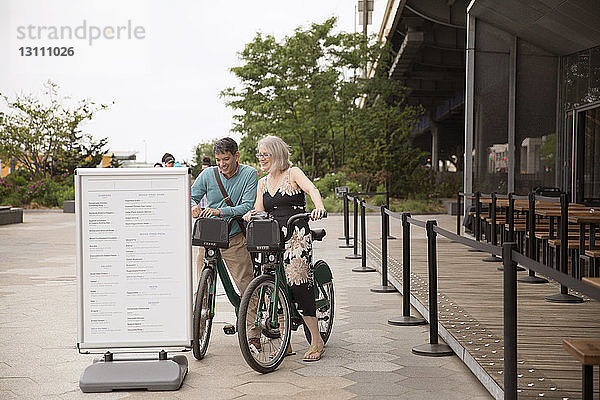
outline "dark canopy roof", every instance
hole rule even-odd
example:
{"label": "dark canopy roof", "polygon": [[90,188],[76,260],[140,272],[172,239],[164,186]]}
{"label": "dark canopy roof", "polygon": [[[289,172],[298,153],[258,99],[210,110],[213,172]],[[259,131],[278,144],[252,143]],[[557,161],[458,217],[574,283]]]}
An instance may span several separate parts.
{"label": "dark canopy roof", "polygon": [[573,53],[600,45],[600,0],[501,0],[474,0],[470,6],[470,14],[557,55],[565,55]]}

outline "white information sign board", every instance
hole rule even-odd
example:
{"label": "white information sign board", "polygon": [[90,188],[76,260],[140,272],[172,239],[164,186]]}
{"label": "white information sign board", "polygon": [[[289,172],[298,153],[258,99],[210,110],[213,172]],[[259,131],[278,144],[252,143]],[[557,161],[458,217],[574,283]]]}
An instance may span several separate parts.
{"label": "white information sign board", "polygon": [[148,347],[190,347],[192,338],[192,284],[190,186],[189,169],[177,168],[127,168],[77,168],[75,180],[78,293],[78,346],[79,350]]}

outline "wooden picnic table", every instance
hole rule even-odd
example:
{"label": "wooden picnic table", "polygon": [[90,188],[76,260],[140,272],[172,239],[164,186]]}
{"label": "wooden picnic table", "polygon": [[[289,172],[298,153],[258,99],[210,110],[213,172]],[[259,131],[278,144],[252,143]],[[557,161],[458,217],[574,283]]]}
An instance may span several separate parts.
{"label": "wooden picnic table", "polygon": [[595,237],[596,225],[600,223],[600,211],[595,211],[594,209],[590,209],[588,212],[579,214],[569,215],[568,221],[572,223],[579,224],[580,228],[580,248],[582,252],[585,251],[585,247],[586,225],[589,225],[590,235],[589,246],[589,250],[595,250]]}
{"label": "wooden picnic table", "polygon": [[588,277],[584,277],[583,276],[582,281],[596,287],[600,288],[600,277],[594,277],[596,278]]}
{"label": "wooden picnic table", "polygon": [[579,213],[568,216],[568,221],[572,223],[578,223],[576,224],[587,223],[600,223],[600,211],[589,212],[595,209],[591,209],[588,212],[579,214]]}
{"label": "wooden picnic table", "polygon": [[[536,207],[534,214],[547,217],[561,217],[561,209],[553,207],[551,208],[546,207],[540,208]],[[568,212],[568,216],[583,216],[589,214],[589,209],[576,207],[575,208],[569,207]]]}

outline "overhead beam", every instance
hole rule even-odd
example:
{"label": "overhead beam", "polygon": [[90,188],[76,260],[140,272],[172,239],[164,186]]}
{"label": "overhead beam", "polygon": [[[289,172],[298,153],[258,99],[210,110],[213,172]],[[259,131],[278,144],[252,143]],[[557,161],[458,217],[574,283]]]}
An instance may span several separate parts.
{"label": "overhead beam", "polygon": [[414,61],[416,55],[424,40],[424,36],[423,32],[416,31],[409,28],[399,50],[389,71],[388,76],[391,77],[395,72],[402,73],[409,70],[410,66]]}

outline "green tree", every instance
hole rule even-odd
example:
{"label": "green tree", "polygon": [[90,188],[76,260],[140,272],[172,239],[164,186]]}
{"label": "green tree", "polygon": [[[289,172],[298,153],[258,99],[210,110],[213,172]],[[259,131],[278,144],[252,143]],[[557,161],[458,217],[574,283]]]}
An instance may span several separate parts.
{"label": "green tree", "polygon": [[241,66],[230,69],[242,82],[239,86],[225,89],[222,94],[226,99],[226,104],[239,112],[235,117],[234,130],[242,133],[241,149],[247,158],[254,153],[257,139],[268,134],[280,136],[293,148],[292,161],[298,164],[314,178],[343,165],[348,128],[351,123],[350,116],[359,95],[360,80],[352,72],[362,66],[366,54],[375,53],[377,46],[367,47],[367,42],[358,34],[332,33],[336,20],[332,18],[321,24],[314,24],[308,29],[297,28],[293,34],[278,42],[274,37],[258,34],[240,53]]}
{"label": "green tree", "polygon": [[123,164],[122,162],[115,157],[114,152],[111,156],[111,160],[108,168],[120,168]]}
{"label": "green tree", "polygon": [[97,105],[88,98],[70,105],[66,104],[69,99],[59,95],[59,86],[49,80],[45,85],[44,96],[46,101],[42,101],[31,95],[17,95],[12,102],[7,96],[0,94],[10,109],[9,113],[0,115],[0,157],[4,160],[15,159],[34,177],[42,177],[65,172],[72,173],[76,166],[95,166],[100,162],[107,139],[95,140],[91,135],[82,133],[80,125],[85,121],[91,120],[98,110],[107,109],[106,105]]}
{"label": "green tree", "polygon": [[350,156],[347,161],[348,167],[355,171],[370,173],[375,182],[383,184],[387,190],[396,195],[406,195],[411,189],[406,183],[410,182],[413,172],[422,164],[422,160],[425,153],[412,146],[411,134],[413,125],[422,112],[421,107],[412,107],[405,104],[407,90],[397,81],[375,76],[365,86],[365,104],[355,111],[354,126],[350,142]]}
{"label": "green tree", "polygon": [[[297,28],[292,35],[278,41],[273,37],[257,34],[239,55],[241,66],[230,69],[241,80],[238,86],[225,89],[222,93],[227,105],[237,110],[233,129],[242,133],[241,149],[246,161],[254,154],[257,140],[268,134],[278,135],[292,147],[292,161],[304,169],[313,178],[344,168],[367,182],[385,184],[397,192],[403,191],[396,185],[389,186],[390,182],[404,182],[407,174],[411,173],[421,162],[421,153],[411,147],[410,132],[421,110],[407,105],[405,101],[406,89],[397,82],[389,79],[383,70],[392,60],[389,49],[359,34],[333,33],[336,21],[333,17],[320,24],[313,24],[307,29]],[[377,66],[375,76],[367,80],[356,73],[366,64]]]}

